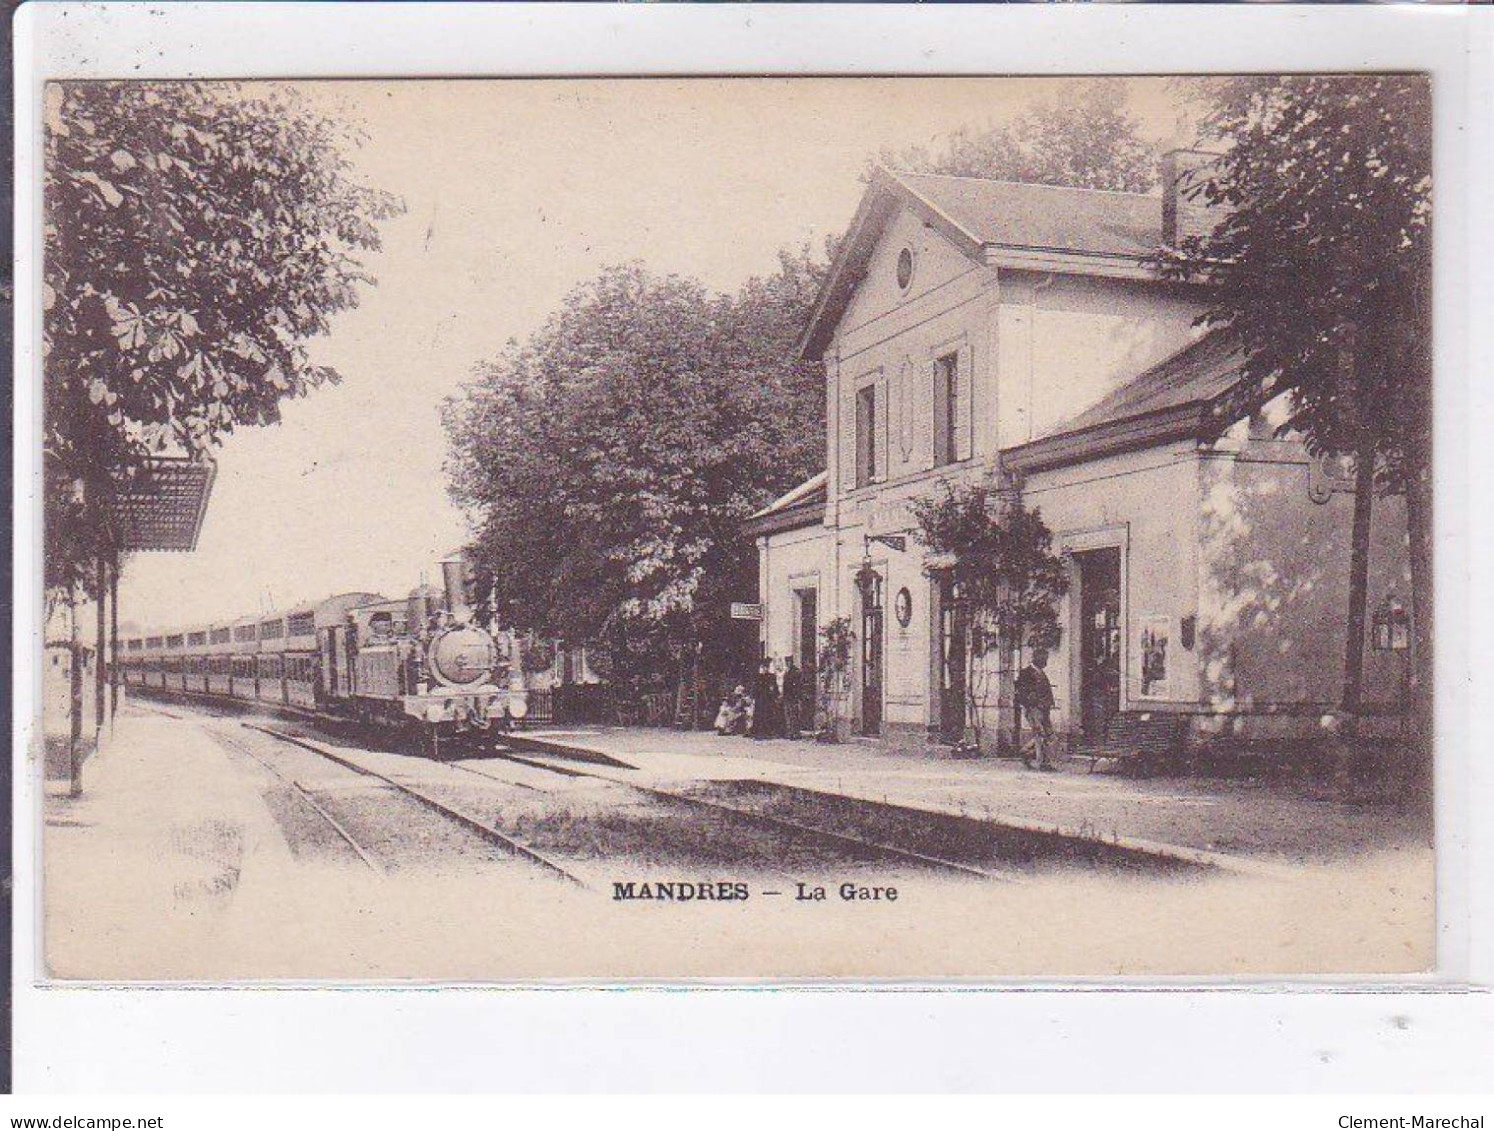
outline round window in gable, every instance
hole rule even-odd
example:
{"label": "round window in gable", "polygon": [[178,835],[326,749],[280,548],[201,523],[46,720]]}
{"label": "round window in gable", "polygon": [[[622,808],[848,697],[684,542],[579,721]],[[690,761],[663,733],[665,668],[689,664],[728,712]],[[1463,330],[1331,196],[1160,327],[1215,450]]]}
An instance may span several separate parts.
{"label": "round window in gable", "polygon": [[910,288],[914,272],[914,259],[912,250],[904,247],[899,254],[896,269],[896,277],[899,288],[905,292]]}

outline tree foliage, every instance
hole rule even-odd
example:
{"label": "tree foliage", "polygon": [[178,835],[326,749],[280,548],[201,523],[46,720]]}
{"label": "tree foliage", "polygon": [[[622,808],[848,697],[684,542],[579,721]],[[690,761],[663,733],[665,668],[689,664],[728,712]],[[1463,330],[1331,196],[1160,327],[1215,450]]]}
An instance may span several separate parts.
{"label": "tree foliage", "polygon": [[947,572],[964,641],[968,716],[979,745],[985,697],[978,691],[989,672],[986,656],[1027,646],[1055,647],[1061,638],[1057,601],[1068,591],[1068,572],[1061,558],[1052,551],[1052,535],[1037,508],[1028,509],[1015,492],[986,482],[958,486],[945,483],[940,493],[913,501],[914,539],[929,551],[936,568]]}
{"label": "tree foliage", "polygon": [[1056,646],[1062,636],[1057,617],[1057,600],[1067,592],[1068,578],[1062,559],[1052,552],[1052,536],[1038,509],[1028,509],[1014,493],[985,482],[965,485],[944,484],[940,493],[913,501],[914,537],[949,574],[979,652],[991,651],[1005,642],[1011,646]]}
{"label": "tree foliage", "polygon": [[953,132],[935,149],[919,146],[899,151],[884,150],[877,160],[887,167],[909,171],[981,177],[1117,191],[1147,192],[1157,183],[1157,153],[1141,135],[1138,123],[1126,108],[1124,88],[1118,80],[1096,79],[1066,84],[1055,98],[1030,108],[1009,124],[992,122],[982,127],[963,127]]}
{"label": "tree foliage", "polygon": [[473,380],[445,406],[451,495],[472,520],[479,574],[506,623],[579,640],[601,640],[641,663],[699,643],[711,650],[724,630],[728,603],[752,587],[756,551],[740,534],[741,521],[824,465],[823,374],[820,365],[794,361],[793,339],[813,300],[824,265],[803,252],[783,255],[775,275],[750,281],[735,296],[714,295],[693,279],[654,276],[637,263],[609,268],[574,290],[540,331],[479,367]]}
{"label": "tree foliage", "polygon": [[1221,219],[1211,230],[1186,237],[1164,253],[1163,266],[1174,276],[1205,277],[1211,282],[1207,325],[1228,329],[1244,347],[1245,407],[1290,390],[1293,414],[1285,424],[1322,452],[1356,452],[1361,426],[1372,430],[1387,490],[1403,490],[1409,460],[1424,459],[1430,322],[1431,174],[1430,91],[1425,77],[1411,75],[1240,77],[1214,86],[1203,131],[1222,153],[1185,184],[1186,194],[1213,207]]}
{"label": "tree foliage", "polygon": [[380,246],[376,224],[398,212],[398,201],[352,177],[346,148],[360,140],[346,126],[317,113],[291,90],[224,83],[58,83],[48,88],[44,178],[44,339],[47,584],[67,586],[92,576],[91,561],[113,544],[108,522],[110,496],[154,453],[202,453],[236,427],[276,422],[281,400],[338,379],[335,372],[310,360],[306,341],[327,331],[332,315],[357,303],[357,286],[373,283],[358,255]]}
{"label": "tree foliage", "polygon": [[846,691],[851,669],[855,638],[850,616],[838,616],[819,627],[816,663],[818,681],[819,735],[824,740],[834,740],[837,736],[837,708]]}
{"label": "tree foliage", "polygon": [[1419,785],[1430,791],[1431,659],[1431,97],[1425,75],[1246,76],[1214,85],[1204,133],[1223,153],[1197,173],[1185,191],[1222,214],[1213,229],[1185,238],[1159,256],[1167,274],[1209,280],[1213,297],[1203,321],[1234,335],[1244,349],[1243,378],[1232,417],[1271,398],[1282,398],[1292,409],[1282,429],[1298,432],[1318,453],[1354,456],[1357,481],[1344,682],[1344,707],[1351,720],[1359,707],[1373,488],[1405,494],[1413,594],[1413,730]]}

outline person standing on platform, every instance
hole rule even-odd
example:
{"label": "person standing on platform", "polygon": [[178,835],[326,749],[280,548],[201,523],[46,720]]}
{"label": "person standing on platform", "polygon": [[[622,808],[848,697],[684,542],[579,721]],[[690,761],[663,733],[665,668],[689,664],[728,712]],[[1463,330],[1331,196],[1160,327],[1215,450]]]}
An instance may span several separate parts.
{"label": "person standing on platform", "polygon": [[749,736],[755,739],[766,739],[778,737],[782,734],[783,709],[776,675],[773,670],[772,661],[766,658],[761,662],[754,690],[754,710]]}
{"label": "person standing on platform", "polygon": [[[1024,722],[1032,733],[1032,745],[1037,757],[1037,768],[1042,771],[1054,771],[1050,752],[1053,740],[1051,713],[1055,702],[1051,683],[1046,675],[1047,650],[1037,646],[1033,651],[1031,662],[1021,670],[1016,680],[1015,701],[1022,714]],[[1032,767],[1033,759],[1025,747],[1021,757],[1025,766]]]}
{"label": "person standing on platform", "polygon": [[786,736],[792,738],[798,737],[803,728],[804,700],[804,685],[802,673],[791,656],[786,661],[786,665],[782,678],[782,688],[783,708]]}

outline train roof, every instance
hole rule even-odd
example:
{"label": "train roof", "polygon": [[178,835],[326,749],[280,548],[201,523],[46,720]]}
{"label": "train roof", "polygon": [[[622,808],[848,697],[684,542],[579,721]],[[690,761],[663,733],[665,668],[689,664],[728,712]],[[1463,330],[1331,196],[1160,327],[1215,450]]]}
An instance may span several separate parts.
{"label": "train roof", "polygon": [[343,616],[351,609],[388,600],[382,594],[355,591],[331,597],[317,605],[315,611],[315,623],[318,628],[336,626],[342,623]]}
{"label": "train roof", "polygon": [[270,621],[287,619],[298,614],[313,614],[316,627],[326,627],[341,623],[341,618],[349,609],[390,600],[380,594],[362,591],[351,591],[315,601],[304,602],[282,609],[231,619],[223,619],[200,623],[185,627],[139,630],[131,638],[145,639],[160,636],[163,641],[168,636],[182,635],[184,640],[189,633],[204,632],[210,634],[216,630],[237,628],[250,625],[257,626]]}

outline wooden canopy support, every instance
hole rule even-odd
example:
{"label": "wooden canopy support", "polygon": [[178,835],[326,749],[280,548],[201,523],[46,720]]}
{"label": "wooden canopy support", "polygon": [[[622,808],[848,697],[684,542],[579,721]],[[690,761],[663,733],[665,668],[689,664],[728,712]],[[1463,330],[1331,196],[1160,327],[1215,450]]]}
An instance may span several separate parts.
{"label": "wooden canopy support", "polygon": [[[97,744],[107,717],[112,723],[119,701],[118,583],[121,554],[139,552],[190,552],[196,549],[216,473],[216,466],[211,460],[169,456],[154,457],[116,484],[111,510],[115,552],[100,557],[96,565],[96,627],[94,657],[94,737]],[[72,796],[81,795],[84,651],[77,616],[76,596],[69,596],[71,685],[69,758]]]}

